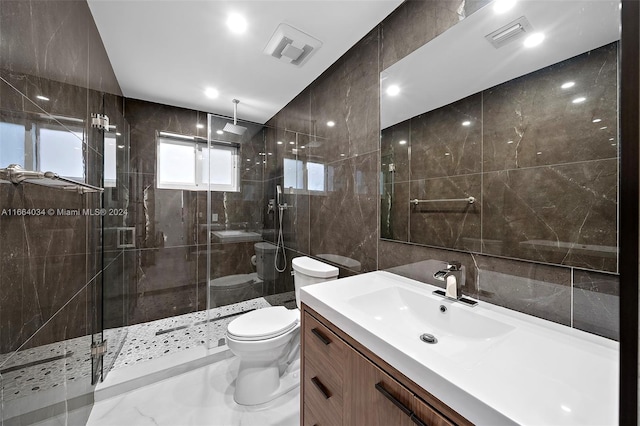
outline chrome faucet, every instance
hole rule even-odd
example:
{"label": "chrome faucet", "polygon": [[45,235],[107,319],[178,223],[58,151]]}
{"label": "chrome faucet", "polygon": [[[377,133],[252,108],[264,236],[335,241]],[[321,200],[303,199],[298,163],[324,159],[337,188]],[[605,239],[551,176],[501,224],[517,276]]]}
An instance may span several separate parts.
{"label": "chrome faucet", "polygon": [[454,262],[447,262],[447,267],[443,276],[446,285],[445,292],[445,297],[458,300],[462,297],[462,287],[464,286],[465,276],[461,263],[453,261]]}
{"label": "chrome faucet", "polygon": [[472,307],[477,305],[477,301],[464,297],[462,293],[462,289],[465,284],[466,275],[464,266],[459,262],[452,261],[447,263],[446,269],[438,271],[433,274],[434,278],[445,283],[445,290],[436,290],[432,293],[439,296],[458,301],[463,302],[467,305]]}

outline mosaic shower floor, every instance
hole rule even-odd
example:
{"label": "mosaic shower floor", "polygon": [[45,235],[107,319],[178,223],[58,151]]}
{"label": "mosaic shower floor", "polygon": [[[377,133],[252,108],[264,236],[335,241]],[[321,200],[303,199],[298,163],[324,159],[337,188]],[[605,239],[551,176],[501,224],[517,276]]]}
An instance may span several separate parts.
{"label": "mosaic shower floor", "polygon": [[[120,341],[123,332],[127,334],[119,354],[117,345],[108,345],[108,352],[104,358],[105,367],[112,365],[114,370],[185,350],[211,341],[210,347],[223,345],[227,324],[243,312],[270,306],[283,305],[290,309],[295,308],[295,296],[293,292],[263,297],[221,307],[135,325],[119,329],[105,330],[105,338],[109,341]],[[4,403],[70,383],[87,382],[87,388],[91,380],[90,335],[42,346],[10,354],[0,354],[0,381]]]}

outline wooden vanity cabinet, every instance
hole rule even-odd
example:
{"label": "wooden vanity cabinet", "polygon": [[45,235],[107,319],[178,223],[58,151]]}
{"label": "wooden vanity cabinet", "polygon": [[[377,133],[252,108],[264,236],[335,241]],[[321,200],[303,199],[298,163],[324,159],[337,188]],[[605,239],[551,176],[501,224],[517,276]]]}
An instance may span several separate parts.
{"label": "wooden vanity cabinet", "polygon": [[433,426],[470,425],[471,423],[391,367],[303,303],[301,364],[302,368],[301,403],[301,425],[312,426],[362,425],[371,426],[405,426],[426,425]]}

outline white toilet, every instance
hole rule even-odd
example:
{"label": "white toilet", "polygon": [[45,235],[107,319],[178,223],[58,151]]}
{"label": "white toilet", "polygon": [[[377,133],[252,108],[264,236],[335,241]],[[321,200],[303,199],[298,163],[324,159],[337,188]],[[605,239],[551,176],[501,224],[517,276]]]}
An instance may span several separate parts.
{"label": "white toilet", "polygon": [[304,286],[336,279],[339,272],[337,268],[307,257],[299,257],[292,260],[294,274],[295,296],[298,309],[289,310],[282,306],[264,308],[246,313],[234,320],[228,325],[226,336],[228,346],[233,353],[240,358],[240,362],[234,396],[236,403],[243,405],[258,405],[272,400],[300,385],[299,368],[300,317],[300,306],[299,289]]}
{"label": "white toilet", "polygon": [[256,267],[256,272],[245,274],[236,274],[219,277],[209,281],[210,307],[224,306],[246,300],[257,298],[264,295],[264,290],[263,283],[269,283],[276,279],[277,273],[274,267],[276,250],[276,246],[267,242],[259,242],[254,244],[255,254],[251,260],[252,265]]}

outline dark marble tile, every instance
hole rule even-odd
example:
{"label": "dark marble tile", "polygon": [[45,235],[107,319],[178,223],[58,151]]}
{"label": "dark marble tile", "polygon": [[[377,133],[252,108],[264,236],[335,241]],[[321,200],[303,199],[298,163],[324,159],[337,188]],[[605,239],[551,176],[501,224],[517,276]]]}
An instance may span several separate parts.
{"label": "dark marble tile", "polygon": [[[65,255],[85,253],[87,249],[87,220],[88,216],[80,214],[79,210],[89,207],[85,202],[87,196],[37,185],[22,184],[19,188],[24,193],[24,207],[28,209],[55,209],[55,215],[26,216],[21,218],[12,231],[22,233],[25,241],[25,257],[33,258],[54,255]],[[18,218],[7,218],[7,220],[14,220]]]}
{"label": "dark marble tile", "polygon": [[[12,71],[33,75],[82,87],[87,87],[88,67],[88,34],[90,27],[95,31],[95,26],[87,2],[78,1],[35,1],[3,1],[0,10],[0,35],[4,41],[0,47],[0,55],[3,59],[3,67]],[[96,31],[92,36],[100,38]]]}
{"label": "dark marble tile", "polygon": [[109,260],[102,271],[103,290],[102,291],[104,327],[107,329],[126,326],[128,317],[128,308],[127,303],[129,296],[129,291],[125,269],[125,255],[122,250],[117,256]]}
{"label": "dark marble tile", "polygon": [[[617,157],[617,42],[505,83],[483,92],[483,108],[484,172]],[[575,86],[562,90],[561,84],[574,80]],[[578,97],[587,98],[584,102],[576,104],[571,102]]]}
{"label": "dark marble tile", "polygon": [[417,205],[411,204],[409,220],[409,242],[448,248],[469,249],[470,242],[481,237],[481,204],[480,200],[481,180],[481,174],[411,181],[410,199],[427,200],[450,199],[459,199],[474,196],[479,200],[472,204],[465,201],[452,201],[421,203]]}
{"label": "dark marble tile", "polygon": [[385,69],[442,33],[460,21],[464,16],[465,0],[440,0],[432,1],[408,0],[401,5],[381,23],[381,69]]}
{"label": "dark marble tile", "polygon": [[573,278],[573,327],[615,340],[619,340],[620,330],[620,289],[619,276],[588,271],[574,269]]}
{"label": "dark marble tile", "polygon": [[407,120],[390,127],[381,131],[381,169],[385,177],[385,182],[390,182],[391,178],[390,174],[394,173],[393,180],[400,182],[410,180],[410,174],[409,151],[411,148],[411,120]]}
{"label": "dark marble tile", "polygon": [[310,199],[310,253],[317,257],[324,254],[339,255],[353,259],[360,263],[362,272],[377,270],[378,210],[379,197],[377,185],[378,153],[376,152],[329,164],[327,173],[330,177],[326,194],[311,194]]}
{"label": "dark marble tile", "polygon": [[410,196],[410,182],[399,182],[394,184],[385,184],[383,188],[384,190],[381,201],[380,212],[380,237],[382,238],[400,241],[409,241],[409,224],[410,206],[409,202]]}
{"label": "dark marble tile", "polygon": [[[0,352],[5,353],[16,349],[23,344],[44,325],[53,318],[55,314],[85,286],[85,255],[55,256],[51,256],[16,259],[2,262],[2,287],[7,293],[2,299],[2,330]],[[36,345],[48,343],[65,339],[65,335],[55,334],[48,336],[49,341],[42,333]],[[68,333],[78,333],[86,327],[86,323],[68,323]]]}
{"label": "dark marble tile", "polygon": [[145,322],[195,311],[198,305],[197,284],[199,258],[196,245],[189,247],[174,247],[158,249],[146,249],[138,251],[137,270],[135,300],[135,307],[130,318],[130,324]]}
{"label": "dark marble tile", "polygon": [[442,268],[445,262],[452,261],[460,262],[465,268],[466,279],[463,293],[471,297],[477,298],[477,270],[474,266],[474,261],[472,255],[467,253],[390,241],[380,240],[379,245],[379,270],[385,270],[419,281],[444,288],[444,284],[433,278],[433,274]]}
{"label": "dark marble tile", "polygon": [[[24,94],[11,82],[10,73],[8,70],[0,69],[0,109],[10,111],[24,111]],[[2,121],[5,121],[4,116]],[[2,61],[0,58],[0,64]]]}
{"label": "dark marble tile", "polygon": [[478,270],[478,280],[479,298],[484,301],[565,325],[571,325],[571,272],[570,268],[550,266],[526,262],[475,255],[475,259]]}
{"label": "dark marble tile", "polygon": [[[326,163],[357,155],[368,153],[379,149],[379,113],[378,32],[375,28],[326,71],[310,86],[311,108],[311,120],[316,126],[313,135],[318,137],[317,144],[311,151],[318,161]],[[326,124],[330,121],[336,123],[332,128]]]}
{"label": "dark marble tile", "polygon": [[412,180],[477,173],[482,172],[482,165],[479,159],[482,154],[482,97],[479,93],[451,104],[420,115],[411,119],[411,132],[410,136],[411,152],[410,171]]}
{"label": "dark marble tile", "polygon": [[265,145],[264,130],[255,134],[247,143],[243,143],[240,148],[240,175],[242,180],[262,181],[264,177],[264,171],[267,166],[267,155]]}
{"label": "dark marble tile", "polygon": [[484,174],[483,189],[483,238],[494,243],[484,245],[482,252],[551,263],[576,266],[599,270],[616,271],[617,246],[617,160],[602,160],[582,163],[488,173]]}
{"label": "dark marble tile", "polygon": [[293,132],[298,132],[308,134],[313,134],[313,124],[310,115],[310,89],[307,87],[273,117],[267,122],[271,126],[280,129]]}
{"label": "dark marble tile", "polygon": [[[93,107],[91,112],[101,112],[101,105],[96,106],[95,103],[88,103],[90,96],[102,95],[98,92],[94,92],[87,89],[83,86],[64,83],[32,75],[28,75],[18,76],[13,74],[14,79],[19,78],[23,79],[24,89],[23,93],[27,99],[24,103],[24,111],[31,112],[37,114],[44,112],[56,116],[60,122],[71,130],[80,129],[84,128],[88,120],[87,116],[88,107]],[[37,98],[37,96],[44,96],[50,100],[42,100]]]}
{"label": "dark marble tile", "polygon": [[195,134],[200,117],[196,111],[127,98],[125,102],[125,117],[131,126],[130,138],[131,142],[131,161],[135,171],[139,173],[155,173],[156,165],[156,140],[157,132],[163,131],[173,133],[191,135]]}

